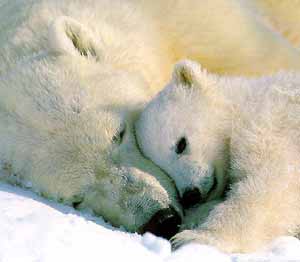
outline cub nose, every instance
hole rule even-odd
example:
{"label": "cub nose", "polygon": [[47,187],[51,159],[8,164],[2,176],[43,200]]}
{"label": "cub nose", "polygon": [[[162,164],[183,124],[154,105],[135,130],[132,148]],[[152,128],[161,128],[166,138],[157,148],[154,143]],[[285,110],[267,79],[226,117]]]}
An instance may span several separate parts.
{"label": "cub nose", "polygon": [[159,236],[169,240],[172,237],[179,231],[179,227],[181,223],[181,218],[178,213],[177,213],[173,207],[171,207],[164,209],[160,210],[155,214],[152,217],[147,224],[144,225],[141,230],[140,230],[142,234],[146,232],[150,232],[157,236]]}
{"label": "cub nose", "polygon": [[181,199],[181,203],[184,209],[189,208],[201,202],[202,201],[202,197],[200,192],[198,188],[193,188],[185,191]]}

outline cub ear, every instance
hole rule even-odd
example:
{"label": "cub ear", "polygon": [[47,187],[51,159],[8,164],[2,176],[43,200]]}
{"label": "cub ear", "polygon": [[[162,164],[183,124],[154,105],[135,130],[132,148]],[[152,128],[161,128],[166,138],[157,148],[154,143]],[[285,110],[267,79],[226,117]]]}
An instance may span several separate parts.
{"label": "cub ear", "polygon": [[175,83],[183,86],[189,88],[199,85],[198,81],[202,72],[200,64],[190,60],[184,60],[177,63],[174,68],[173,75],[173,79]]}
{"label": "cub ear", "polygon": [[100,56],[99,48],[101,44],[93,38],[92,33],[80,23],[69,17],[63,16],[56,19],[52,24],[49,29],[48,36],[49,45],[52,52],[59,54],[80,55],[86,57],[93,57],[99,60]]}
{"label": "cub ear", "polygon": [[217,82],[220,77],[214,74],[207,72],[207,70],[202,68],[200,64],[196,62],[189,60],[184,60],[177,63],[174,68],[173,75],[173,80],[175,84],[187,89],[192,89],[196,88],[201,90],[201,92],[210,94],[215,92]]}

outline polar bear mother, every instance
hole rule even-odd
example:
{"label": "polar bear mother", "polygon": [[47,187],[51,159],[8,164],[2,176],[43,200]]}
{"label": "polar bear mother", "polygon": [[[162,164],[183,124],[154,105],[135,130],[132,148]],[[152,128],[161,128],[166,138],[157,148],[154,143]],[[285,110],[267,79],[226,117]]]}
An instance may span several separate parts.
{"label": "polar bear mother", "polygon": [[[148,70],[153,76],[160,75],[156,70],[151,70],[151,66],[157,66],[156,56],[145,56],[146,53],[160,55],[153,41],[153,29],[146,22],[145,26],[136,23],[142,18],[134,12],[130,2],[116,1],[59,1],[12,1],[1,2],[1,19],[0,36],[1,40],[0,121],[0,160],[6,172],[1,178],[28,187],[46,197],[82,208],[89,208],[116,226],[123,225],[129,231],[149,231],[168,238],[176,233],[180,223],[181,209],[178,204],[175,187],[168,177],[158,168],[140,154],[136,146],[132,124],[143,103],[148,100],[153,92],[139,71]],[[126,34],[134,26],[137,34]],[[117,20],[119,26],[113,26],[113,19]],[[118,35],[124,42],[114,39]],[[106,23],[109,16],[112,21]],[[85,21],[86,27],[80,21]]]}
{"label": "polar bear mother", "polygon": [[[123,225],[129,230],[150,231],[168,237],[177,231],[181,213],[173,184],[161,171],[142,156],[136,147],[132,124],[142,104],[150,98],[166,81],[173,65],[179,58],[190,57],[201,61],[213,71],[236,73],[261,74],[283,67],[299,68],[299,53],[284,40],[265,27],[241,5],[239,0],[189,1],[91,0],[2,0],[0,11],[0,158],[6,170],[5,179],[28,186],[46,196],[75,206],[91,208],[115,225]],[[227,33],[235,24],[241,24],[242,28],[229,37]],[[230,18],[227,24],[218,20],[225,11]]]}

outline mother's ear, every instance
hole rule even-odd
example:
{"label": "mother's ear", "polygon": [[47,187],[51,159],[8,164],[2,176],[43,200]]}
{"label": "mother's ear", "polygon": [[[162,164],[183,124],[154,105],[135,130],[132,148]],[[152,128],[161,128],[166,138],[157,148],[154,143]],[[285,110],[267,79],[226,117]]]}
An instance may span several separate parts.
{"label": "mother's ear", "polygon": [[59,54],[80,55],[88,58],[93,57],[99,59],[101,55],[99,48],[101,45],[100,41],[95,40],[91,32],[80,23],[69,17],[63,16],[56,19],[52,24],[49,29],[48,36],[49,45],[52,52]]}
{"label": "mother's ear", "polygon": [[175,66],[173,72],[173,80],[176,85],[179,85],[185,88],[191,89],[194,88],[198,88],[205,92],[213,86],[215,85],[216,81],[216,77],[212,74],[208,73],[207,70],[201,68],[201,66],[199,63],[189,60],[185,60],[178,62]]}

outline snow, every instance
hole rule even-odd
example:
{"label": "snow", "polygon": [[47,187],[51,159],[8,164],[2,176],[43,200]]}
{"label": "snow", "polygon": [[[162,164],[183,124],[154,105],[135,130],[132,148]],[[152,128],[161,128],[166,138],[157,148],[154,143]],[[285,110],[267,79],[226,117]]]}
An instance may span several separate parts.
{"label": "snow", "polygon": [[292,237],[282,237],[275,240],[268,246],[253,254],[226,254],[219,251],[214,247],[195,244],[184,246],[175,252],[171,252],[170,242],[147,233],[143,236],[136,234],[128,233],[121,229],[114,228],[103,220],[88,213],[79,212],[70,207],[46,200],[28,191],[5,184],[0,184],[0,262],[20,262],[87,261],[128,261],[132,262],[139,261],[177,262],[182,261],[196,262],[215,261],[221,262],[256,261],[300,261],[300,241]]}

